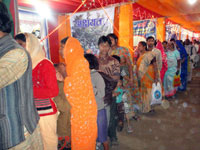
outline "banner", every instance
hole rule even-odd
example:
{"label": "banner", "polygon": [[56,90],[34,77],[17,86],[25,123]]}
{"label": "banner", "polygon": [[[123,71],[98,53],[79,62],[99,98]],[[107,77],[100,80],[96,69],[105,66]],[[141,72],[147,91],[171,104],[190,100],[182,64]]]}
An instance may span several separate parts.
{"label": "banner", "polygon": [[187,38],[188,34],[188,30],[187,30],[183,28],[181,28],[181,40],[185,41]]}
{"label": "banner", "polygon": [[190,31],[184,28],[181,28],[181,40],[185,41],[187,39],[192,40],[192,39],[194,36],[193,32]]}
{"label": "banner", "polygon": [[180,26],[177,24],[168,23],[166,26],[166,41],[168,41],[173,38],[176,40],[179,40],[179,36]]}
{"label": "banner", "polygon": [[134,41],[133,45],[136,46],[137,46],[140,41],[146,41],[146,38],[150,36],[154,36],[152,37],[156,38],[156,20],[154,19],[150,19],[152,20],[145,20],[137,21],[133,21],[133,32],[134,38],[133,42]]}
{"label": "banner", "polygon": [[70,20],[71,30],[72,36],[78,39],[80,42],[85,51],[86,52],[90,52],[94,54],[98,54],[99,53],[98,44],[98,40],[102,35],[106,35],[105,36],[110,33],[113,33],[113,25],[110,21],[109,19],[110,18],[113,23],[114,17],[114,7],[110,7],[112,8],[107,8],[105,9],[107,13],[109,16],[109,18],[107,16],[104,11],[105,10],[98,10],[85,12],[77,13],[72,16]]}

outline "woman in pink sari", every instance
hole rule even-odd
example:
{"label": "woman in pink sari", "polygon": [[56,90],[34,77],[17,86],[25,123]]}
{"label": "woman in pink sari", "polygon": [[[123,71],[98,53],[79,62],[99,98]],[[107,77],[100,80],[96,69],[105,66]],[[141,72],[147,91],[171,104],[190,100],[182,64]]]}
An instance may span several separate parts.
{"label": "woman in pink sari", "polygon": [[167,56],[165,52],[161,42],[159,41],[158,40],[156,48],[160,50],[161,51],[162,59],[162,68],[160,72],[160,77],[163,84],[164,77],[165,75],[165,71],[166,72],[168,68],[167,61]]}

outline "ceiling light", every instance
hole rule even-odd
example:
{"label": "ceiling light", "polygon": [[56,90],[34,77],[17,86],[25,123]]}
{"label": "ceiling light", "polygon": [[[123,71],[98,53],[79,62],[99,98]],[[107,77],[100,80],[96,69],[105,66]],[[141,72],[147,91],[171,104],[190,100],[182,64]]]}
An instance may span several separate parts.
{"label": "ceiling light", "polygon": [[46,3],[39,1],[35,1],[34,5],[37,12],[41,17],[46,18],[50,18],[51,14],[50,8],[49,7]]}
{"label": "ceiling light", "polygon": [[197,1],[198,0],[188,0],[188,3],[191,5],[195,4]]}

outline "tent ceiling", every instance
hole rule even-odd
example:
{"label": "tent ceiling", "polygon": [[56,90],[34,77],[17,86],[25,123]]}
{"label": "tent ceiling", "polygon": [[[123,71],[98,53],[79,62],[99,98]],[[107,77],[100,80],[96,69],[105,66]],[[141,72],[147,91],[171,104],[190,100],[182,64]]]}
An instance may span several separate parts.
{"label": "tent ceiling", "polygon": [[[154,12],[159,15],[168,17],[173,21],[179,24],[188,29],[196,32],[200,32],[200,0],[197,0],[196,4],[194,5],[189,5],[187,1],[188,0],[136,0],[138,4]],[[82,0],[39,0],[45,2],[52,8],[54,12],[59,13],[71,13],[81,4]],[[87,0],[85,4],[79,11],[84,11],[89,9],[100,8],[100,6],[98,2],[98,0]],[[135,0],[100,0],[103,4],[105,6],[118,3],[125,2],[131,2]],[[19,6],[32,7],[33,7],[33,2],[36,0],[18,0]]]}
{"label": "tent ceiling", "polygon": [[188,2],[188,0],[150,0],[152,1],[146,0],[138,0],[137,3],[148,9],[157,13],[163,16],[169,17],[171,20],[181,25],[186,28],[196,32],[200,32],[200,0],[197,0],[196,4],[192,5],[191,6]]}
{"label": "tent ceiling", "polygon": [[[46,3],[52,8],[53,8],[54,12],[61,13],[72,13],[82,2],[82,0],[40,0],[38,1],[42,1]],[[90,9],[99,8],[101,7],[99,3],[99,1],[105,6],[118,3],[134,1],[135,0],[98,0],[86,0],[85,4],[84,5],[79,11],[84,11]],[[33,2],[36,0],[18,0],[19,6],[29,7],[33,7]]]}

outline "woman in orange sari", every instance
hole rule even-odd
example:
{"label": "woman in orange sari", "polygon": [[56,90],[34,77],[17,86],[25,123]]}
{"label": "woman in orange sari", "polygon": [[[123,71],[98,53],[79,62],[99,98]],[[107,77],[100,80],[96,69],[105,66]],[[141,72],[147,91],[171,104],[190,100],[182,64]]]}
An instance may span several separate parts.
{"label": "woman in orange sari", "polygon": [[159,76],[157,72],[154,70],[157,70],[157,65],[155,57],[156,57],[156,53],[152,51],[147,51],[147,46],[146,42],[143,42],[143,41],[139,43],[138,48],[140,50],[140,54],[141,54],[138,60],[137,61],[137,73],[139,81],[139,86],[141,97],[142,104],[141,108],[141,112],[143,113],[147,113],[151,111],[151,104],[150,106],[151,101],[151,97],[152,85],[158,77],[155,76]]}
{"label": "woman in orange sari", "polygon": [[80,44],[80,43],[77,39],[70,37],[67,41],[64,50],[64,56],[66,64],[67,77],[65,78],[64,85],[64,91],[69,102],[71,106],[71,142],[72,150],[95,150],[96,146],[97,130],[97,107],[93,91],[93,87],[91,81],[89,66],[88,62],[84,57],[84,51]]}

